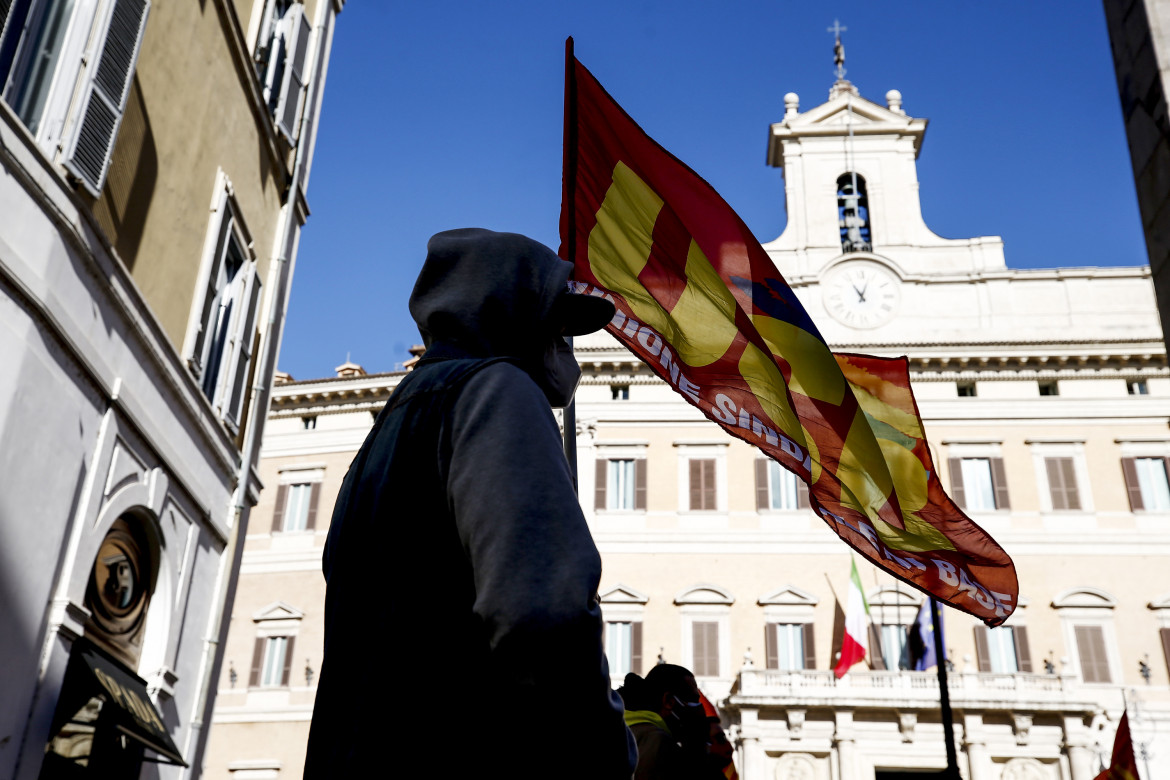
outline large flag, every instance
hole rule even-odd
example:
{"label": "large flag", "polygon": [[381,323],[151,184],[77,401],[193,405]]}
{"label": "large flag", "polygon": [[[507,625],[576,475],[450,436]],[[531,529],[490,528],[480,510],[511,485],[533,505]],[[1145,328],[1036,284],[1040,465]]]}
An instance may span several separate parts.
{"label": "large flag", "polygon": [[[908,641],[910,653],[911,667],[916,670],[924,671],[937,666],[939,661],[937,654],[931,604],[932,599],[928,598],[923,603],[914,622],[910,627]],[[940,609],[939,617],[940,627],[945,638],[945,630],[943,626],[943,615]]]}
{"label": "large flag", "polygon": [[1127,712],[1123,714],[1117,730],[1110,765],[1096,776],[1095,780],[1140,780],[1129,726]]}
{"label": "large flag", "polygon": [[865,598],[855,560],[853,560],[846,607],[845,630],[839,659],[834,671],[838,679],[842,678],[852,666],[863,660],[869,652],[867,638],[870,618],[868,605]]}
{"label": "large flag", "polygon": [[907,360],[834,354],[768,256],[737,215],[705,181],[646,135],[571,54],[570,38],[566,90],[565,176],[561,219],[561,256],[574,263],[577,290],[609,298],[618,310],[608,330],[680,394],[728,432],[751,443],[809,484],[812,507],[841,538],[875,564],[920,589],[995,626],[1015,609],[1018,587],[1012,560],[990,536],[960,512],[944,492],[933,467],[910,386]]}

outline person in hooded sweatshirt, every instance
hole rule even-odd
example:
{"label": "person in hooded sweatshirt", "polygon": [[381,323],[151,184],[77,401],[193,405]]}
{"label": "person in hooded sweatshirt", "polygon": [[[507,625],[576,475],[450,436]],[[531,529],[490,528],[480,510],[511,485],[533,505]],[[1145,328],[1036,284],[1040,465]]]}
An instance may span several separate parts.
{"label": "person in hooded sweatshirt", "polygon": [[602,564],[579,506],[552,408],[569,404],[581,373],[565,337],[599,330],[613,317],[613,305],[601,298],[568,293],[569,264],[539,243],[520,235],[465,228],[434,235],[409,305],[428,349],[396,389],[352,463],[339,492],[323,556],[326,592],[324,653],[307,749],[305,778],[463,777],[630,778],[636,762],[636,747],[623,721],[622,703],[610,688],[597,592]]}

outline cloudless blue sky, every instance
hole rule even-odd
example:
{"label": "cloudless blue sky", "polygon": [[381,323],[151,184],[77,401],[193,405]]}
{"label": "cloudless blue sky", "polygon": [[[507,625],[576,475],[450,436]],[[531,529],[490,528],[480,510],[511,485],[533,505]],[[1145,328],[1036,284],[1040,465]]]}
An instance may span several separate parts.
{"label": "cloudless blue sky", "polygon": [[784,116],[783,94],[798,92],[803,112],[826,100],[833,80],[832,35],[825,30],[837,17],[845,27],[848,77],[868,99],[883,105],[887,89],[901,90],[907,114],[931,120],[917,165],[927,226],[943,237],[1003,236],[1008,266],[1017,268],[1147,263],[1100,0],[991,0],[979,3],[911,1],[810,3],[791,0],[594,0],[578,3],[538,0],[510,2],[350,0],[338,19],[308,197],[312,214],[302,234],[280,366],[300,380],[331,375],[347,354],[371,372],[392,370],[420,340],[406,304],[431,234],[468,225],[525,233],[557,249],[561,177],[565,37],[574,35],[577,56],[648,133],[714,185],[762,242],[777,238],[785,226],[782,171],[764,164],[768,127]]}

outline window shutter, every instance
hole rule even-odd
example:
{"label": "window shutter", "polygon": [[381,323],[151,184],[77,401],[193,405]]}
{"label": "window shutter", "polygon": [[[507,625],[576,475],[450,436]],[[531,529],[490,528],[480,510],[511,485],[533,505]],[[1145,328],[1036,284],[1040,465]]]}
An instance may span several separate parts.
{"label": "window shutter", "polygon": [[1081,507],[1074,467],[1074,462],[1072,458],[1061,458],[1061,466],[1064,479],[1065,492],[1067,499],[1067,508],[1078,511]]}
{"label": "window shutter", "polygon": [[988,630],[985,626],[974,626],[974,634],[977,654],[978,668],[980,672],[992,672],[992,667],[989,645]]}
{"label": "window shutter", "polygon": [[948,458],[948,469],[950,476],[951,489],[950,494],[954,502],[961,508],[965,509],[965,493],[961,467],[962,458]]}
{"label": "window shutter", "polygon": [[804,655],[804,669],[808,670],[812,670],[816,668],[815,659],[814,629],[814,624],[810,623],[804,623],[802,629],[803,633]]}
{"label": "window shutter", "polygon": [[216,303],[225,255],[227,241],[232,234],[232,218],[227,204],[223,202],[220,206],[220,218],[217,228],[219,232],[215,250],[203,292],[203,297],[192,354],[188,359],[188,364],[196,379],[202,379],[205,370],[204,359],[205,346],[213,312]]}
{"label": "window shutter", "polygon": [[1139,482],[1136,469],[1136,459],[1131,457],[1121,458],[1122,469],[1130,505],[1132,511],[1139,511],[1144,509],[1144,505],[1141,494]]}
{"label": "window shutter", "polygon": [[266,638],[262,637],[257,637],[254,646],[254,651],[249,681],[249,687],[258,687],[260,683],[260,678],[263,661],[266,642]]}
{"label": "window shutter", "polygon": [[797,489],[797,507],[803,509],[811,508],[810,497],[810,492],[808,484],[798,476],[796,481]]}
{"label": "window shutter", "polygon": [[1018,672],[1029,673],[1033,672],[1027,635],[1026,627],[1022,626],[1012,627]]}
{"label": "window shutter", "polygon": [[305,80],[304,74],[311,29],[310,24],[304,13],[304,6],[299,4],[291,7],[287,33],[290,37],[287,48],[289,58],[280,89],[280,98],[275,110],[275,116],[278,128],[290,142],[295,142],[298,130],[297,122],[303,97]]}
{"label": "window shutter", "polygon": [[692,670],[696,676],[718,676],[719,669],[718,648],[718,622],[697,621],[692,624],[693,657],[694,666]]}
{"label": "window shutter", "polygon": [[635,496],[634,509],[644,511],[647,507],[647,462],[645,458],[639,458],[634,460],[635,481]]}
{"label": "window shutter", "polygon": [[321,484],[320,482],[313,482],[311,485],[308,510],[307,513],[306,530],[314,530],[318,506]]}
{"label": "window shutter", "polygon": [[868,629],[869,631],[868,653],[871,667],[874,670],[886,670],[882,649],[881,636],[878,624],[871,622]]}
{"label": "window shutter", "polygon": [[998,457],[989,458],[990,461],[995,504],[996,509],[1010,509],[1010,501],[1007,487],[1006,472],[1002,458]]}
{"label": "window shutter", "polygon": [[1168,671],[1170,674],[1170,628],[1160,628],[1159,631]]}
{"label": "window shutter", "polygon": [[690,510],[698,510],[702,509],[702,461],[692,458],[689,462],[689,472]]}
{"label": "window shutter", "polygon": [[755,463],[756,493],[757,510],[766,510],[770,508],[770,499],[768,485],[768,460],[764,458],[756,458]]}
{"label": "window shutter", "polygon": [[229,389],[223,409],[224,418],[235,431],[239,429],[240,417],[247,394],[248,371],[253,350],[257,312],[259,301],[260,283],[255,262],[249,262],[240,275],[241,300],[242,306],[236,306],[235,322],[231,323],[231,340],[229,363],[230,376],[226,385]]}
{"label": "window shutter", "polygon": [[766,669],[778,669],[778,626],[774,623],[765,623],[765,637]]}
{"label": "window shutter", "polygon": [[712,459],[706,459],[702,461],[703,483],[703,504],[702,508],[706,510],[716,510],[715,480],[715,461]]}
{"label": "window shutter", "polygon": [[105,34],[100,46],[101,53],[83,90],[80,116],[63,162],[66,168],[80,179],[91,195],[99,197],[107,174],[117,132],[124,110],[149,11],[150,0],[115,0]]}
{"label": "window shutter", "polygon": [[642,665],[642,622],[631,622],[631,653],[630,670],[636,674],[641,675]]}
{"label": "window shutter", "polygon": [[274,513],[273,517],[272,532],[276,533],[283,530],[283,518],[286,506],[288,485],[282,483],[277,490]]}
{"label": "window shutter", "polygon": [[294,652],[295,636],[289,636],[287,639],[281,685],[286,687],[289,686],[291,667],[293,662]]}
{"label": "window shutter", "polygon": [[607,496],[606,496],[609,461],[606,459],[597,459],[595,463],[595,510],[604,510],[606,507]]}
{"label": "window shutter", "polygon": [[1074,628],[1083,681],[1087,683],[1110,683],[1111,679],[1104,644],[1103,632],[1100,626],[1078,626]]}

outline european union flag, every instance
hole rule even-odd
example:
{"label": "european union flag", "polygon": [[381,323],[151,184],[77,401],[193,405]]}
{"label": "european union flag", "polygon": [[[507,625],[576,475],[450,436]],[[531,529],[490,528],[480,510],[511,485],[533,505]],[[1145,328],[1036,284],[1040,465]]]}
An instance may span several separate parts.
{"label": "european union flag", "polygon": [[[910,628],[908,641],[909,645],[911,666],[915,670],[924,671],[938,665],[933,622],[931,612],[931,602],[934,600],[929,598],[924,601],[914,622]],[[941,609],[939,615],[941,629],[943,625],[943,619]],[[945,630],[944,632],[944,647],[945,645]]]}

